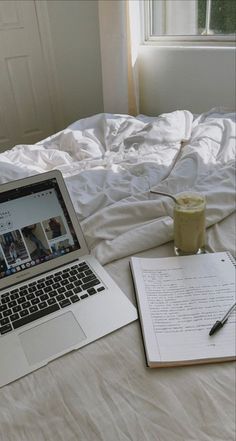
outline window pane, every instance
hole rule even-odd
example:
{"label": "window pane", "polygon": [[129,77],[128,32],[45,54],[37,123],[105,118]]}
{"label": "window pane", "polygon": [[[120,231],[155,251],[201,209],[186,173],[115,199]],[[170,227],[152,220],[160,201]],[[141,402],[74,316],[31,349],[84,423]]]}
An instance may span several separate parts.
{"label": "window pane", "polygon": [[152,35],[156,36],[175,35],[183,36],[190,35],[215,35],[219,34],[224,35],[234,34],[236,31],[236,0],[151,0],[152,16]]}
{"label": "window pane", "polygon": [[232,0],[212,0],[211,10],[210,27],[211,31],[215,34],[231,34],[235,33],[236,29],[236,1]]}
{"label": "window pane", "polygon": [[204,32],[206,23],[206,4],[207,0],[198,0],[198,33],[201,34]]}

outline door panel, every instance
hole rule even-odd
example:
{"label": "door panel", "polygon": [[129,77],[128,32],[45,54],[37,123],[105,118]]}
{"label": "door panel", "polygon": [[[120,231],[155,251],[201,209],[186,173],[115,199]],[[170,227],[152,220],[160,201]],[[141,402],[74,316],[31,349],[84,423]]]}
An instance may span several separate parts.
{"label": "door panel", "polygon": [[52,110],[49,96],[50,96],[42,50],[34,0],[32,1],[8,1],[0,0],[0,151],[18,144],[32,144],[44,138],[55,131]]}

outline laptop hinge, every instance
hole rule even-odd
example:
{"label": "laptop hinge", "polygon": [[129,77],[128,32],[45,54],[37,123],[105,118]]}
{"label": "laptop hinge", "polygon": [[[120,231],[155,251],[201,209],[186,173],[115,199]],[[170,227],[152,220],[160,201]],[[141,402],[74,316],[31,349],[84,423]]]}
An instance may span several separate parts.
{"label": "laptop hinge", "polygon": [[11,288],[21,284],[27,283],[32,280],[32,281],[36,278],[40,277],[53,271],[57,271],[61,269],[59,268],[65,267],[81,260],[81,258],[77,258],[67,263],[65,263],[54,268],[53,269],[44,271],[38,274],[27,278],[21,281],[17,281],[16,283],[11,284],[7,287],[1,289],[0,292],[3,291],[11,289]]}

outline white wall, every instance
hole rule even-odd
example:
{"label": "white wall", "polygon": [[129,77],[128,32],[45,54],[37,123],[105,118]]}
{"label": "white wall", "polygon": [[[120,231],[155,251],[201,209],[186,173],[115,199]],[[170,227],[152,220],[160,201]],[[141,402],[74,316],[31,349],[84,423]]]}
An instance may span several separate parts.
{"label": "white wall", "polygon": [[81,118],[97,113],[103,112],[102,82],[99,34],[98,2],[93,0],[52,0],[47,1],[49,19],[57,73],[58,77],[58,85],[61,94],[65,126]]}
{"label": "white wall", "polygon": [[231,109],[235,108],[235,48],[213,48],[167,47],[145,46],[140,46],[139,57],[140,103],[140,113],[151,115],[155,115],[180,109],[186,109],[196,113],[201,113],[217,106],[223,106]]}

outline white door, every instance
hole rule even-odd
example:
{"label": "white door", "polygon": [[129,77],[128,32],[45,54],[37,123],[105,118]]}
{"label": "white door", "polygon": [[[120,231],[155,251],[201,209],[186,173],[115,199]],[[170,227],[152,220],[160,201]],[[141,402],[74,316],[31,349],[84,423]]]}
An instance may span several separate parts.
{"label": "white door", "polygon": [[35,2],[32,0],[12,0],[10,1],[0,0],[0,151],[18,144],[31,144],[36,142],[55,132],[55,127],[50,99],[50,93],[45,62],[43,58],[43,53],[40,38],[39,27],[37,19]]}

